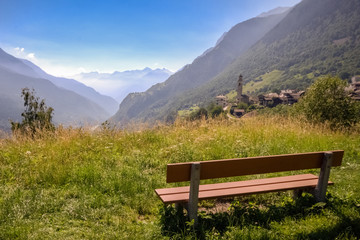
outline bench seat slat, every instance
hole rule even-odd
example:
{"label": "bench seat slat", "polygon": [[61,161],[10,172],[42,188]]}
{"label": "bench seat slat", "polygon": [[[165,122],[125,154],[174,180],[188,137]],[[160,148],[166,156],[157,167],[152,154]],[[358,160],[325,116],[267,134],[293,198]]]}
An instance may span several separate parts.
{"label": "bench seat slat", "polygon": [[[200,185],[199,196],[199,200],[209,199],[223,197],[231,197],[241,195],[279,191],[309,188],[313,188],[317,185],[318,177],[312,174],[304,174],[302,175],[296,175],[284,177],[280,177],[264,179],[260,179],[236,182],[214,184]],[[177,187],[179,188],[161,189],[156,189],[156,192],[164,203],[175,203],[188,202],[189,194],[189,187]],[[331,181],[329,184],[333,184]]]}
{"label": "bench seat slat", "polygon": [[[269,178],[261,179],[256,179],[244,181],[232,182],[209,184],[200,185],[199,191],[205,191],[212,190],[229,188],[245,186],[276,183],[303,180],[318,179],[318,177],[312,174],[300,174],[302,175],[297,175],[278,177]],[[158,196],[162,195],[182,193],[189,193],[190,186],[186,186],[184,187],[167,188],[161,189],[157,189],[155,190]]]}

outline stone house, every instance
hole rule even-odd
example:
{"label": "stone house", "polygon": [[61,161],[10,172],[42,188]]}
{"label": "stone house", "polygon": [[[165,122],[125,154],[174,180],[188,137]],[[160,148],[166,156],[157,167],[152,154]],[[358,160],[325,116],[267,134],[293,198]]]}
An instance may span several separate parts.
{"label": "stone house", "polygon": [[220,95],[216,97],[215,98],[216,105],[223,107],[223,108],[227,106],[228,104],[227,97],[222,95]]}
{"label": "stone house", "polygon": [[351,79],[352,81],[350,85],[346,90],[350,92],[349,96],[354,100],[356,101],[360,101],[360,76],[355,76]]}
{"label": "stone house", "polygon": [[245,115],[245,110],[243,109],[234,109],[233,115],[237,117],[243,117],[241,116]]}
{"label": "stone house", "polygon": [[291,105],[297,102],[303,96],[305,92],[303,91],[296,92],[295,90],[281,90],[281,94],[273,93],[266,94],[264,95],[262,94],[258,96],[258,100],[260,105],[270,107],[274,107],[278,105],[279,104],[284,104]]}

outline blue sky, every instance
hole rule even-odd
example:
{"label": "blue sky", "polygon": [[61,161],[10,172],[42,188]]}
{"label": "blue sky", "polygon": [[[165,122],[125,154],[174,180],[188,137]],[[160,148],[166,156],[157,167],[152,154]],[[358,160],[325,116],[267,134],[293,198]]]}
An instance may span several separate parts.
{"label": "blue sky", "polygon": [[76,0],[0,0],[0,47],[14,55],[32,60],[46,71],[57,76],[68,76],[83,71],[93,71],[108,72],[147,68],[167,68],[174,71],[191,62],[208,48],[213,46],[222,34],[236,24],[279,6],[293,6],[301,0],[147,0],[88,1]]}

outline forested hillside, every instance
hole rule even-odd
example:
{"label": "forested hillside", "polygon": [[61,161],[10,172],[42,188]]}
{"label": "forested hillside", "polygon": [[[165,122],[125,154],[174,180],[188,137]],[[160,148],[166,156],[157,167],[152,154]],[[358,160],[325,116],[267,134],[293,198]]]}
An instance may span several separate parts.
{"label": "forested hillside", "polygon": [[46,104],[54,109],[54,120],[57,124],[61,123],[63,124],[76,126],[80,124],[93,124],[106,120],[107,113],[101,107],[85,98],[71,91],[64,89],[58,87],[46,79],[33,78],[12,72],[0,66],[0,110],[0,129],[8,130],[10,126],[9,120],[17,121],[21,120],[21,114],[24,110],[23,101],[21,97],[21,89],[27,87],[31,89],[34,88],[37,96],[45,99]]}
{"label": "forested hillside", "polygon": [[[163,120],[169,113],[194,104],[207,104],[217,95],[226,93],[235,89],[237,77],[242,74],[247,84],[244,89],[251,94],[289,88],[304,89],[310,85],[317,76],[328,74],[338,74],[346,77],[360,73],[360,2],[356,0],[341,1],[333,0],[303,0],[288,13],[286,17],[246,52],[238,55],[237,59],[231,63],[220,73],[209,81],[180,94],[167,99],[163,102],[159,101],[154,103],[151,99],[156,98],[161,91],[152,91],[130,96],[124,101],[114,120],[134,119],[143,121],[156,119]],[[264,81],[265,74],[276,72],[270,81]],[[196,78],[191,78],[186,81],[196,81]],[[139,105],[146,105],[142,110]],[[201,69],[202,72],[210,69]],[[198,68],[192,71],[200,71]],[[149,102],[154,104],[144,104]]]}
{"label": "forested hillside", "polygon": [[[54,121],[58,124],[74,125],[85,124],[94,124],[105,120],[110,115],[103,108],[93,101],[72,91],[57,86],[49,80],[39,76],[38,72],[34,71],[34,65],[25,64],[22,60],[12,56],[0,49],[0,130],[10,130],[10,120],[17,121],[21,120],[21,114],[24,109],[24,103],[21,94],[23,88],[35,89],[37,96],[45,100],[46,104],[54,109]],[[91,91],[95,92],[92,88]],[[107,99],[104,95],[105,100]]]}
{"label": "forested hillside", "polygon": [[360,2],[355,0],[344,1],[328,0],[304,0],[289,13],[285,19],[244,55],[240,57],[221,74],[215,78],[204,90],[219,89],[226,92],[234,87],[237,74],[242,73],[245,77],[245,81],[252,83],[261,81],[261,75],[278,70],[282,73],[275,81],[263,85],[254,91],[256,93],[269,91],[276,88],[281,89],[291,88],[298,89],[304,89],[310,85],[316,76],[328,74],[353,75],[360,73]]}
{"label": "forested hillside", "polygon": [[117,111],[118,107],[118,103],[112,98],[108,96],[103,95],[96,91],[92,88],[87,86],[84,84],[73,79],[51,76],[53,75],[48,74],[39,67],[27,60],[23,59],[18,59],[31,68],[36,75],[34,77],[46,79],[53,83],[57,86],[74,92],[96,103],[101,107],[110,115]]}
{"label": "forested hillside", "polygon": [[254,18],[236,25],[228,32],[221,37],[215,47],[207,50],[199,57],[194,60],[192,64],[186,66],[180,71],[172,75],[167,81],[153,86],[147,91],[143,93],[137,93],[128,95],[121,104],[119,110],[112,119],[114,122],[127,122],[130,120],[138,120],[145,121],[149,120],[160,119],[163,111],[169,111],[168,104],[190,90],[203,85],[225,69],[232,62],[240,55],[247,51],[250,47],[263,37],[266,33],[282,20],[287,13],[285,13],[259,18]]}

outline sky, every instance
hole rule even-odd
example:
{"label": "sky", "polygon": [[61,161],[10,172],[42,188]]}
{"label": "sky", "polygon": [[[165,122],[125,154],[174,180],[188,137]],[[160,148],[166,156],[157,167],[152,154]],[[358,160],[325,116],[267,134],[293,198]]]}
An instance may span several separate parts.
{"label": "sky", "polygon": [[33,62],[49,73],[56,76],[71,76],[81,72],[108,72],[150,68],[166,68],[174,72],[190,63],[207,49],[213,46],[223,33],[238,23],[280,6],[293,6],[301,0],[113,0],[0,0],[0,48],[17,57],[25,58]]}

